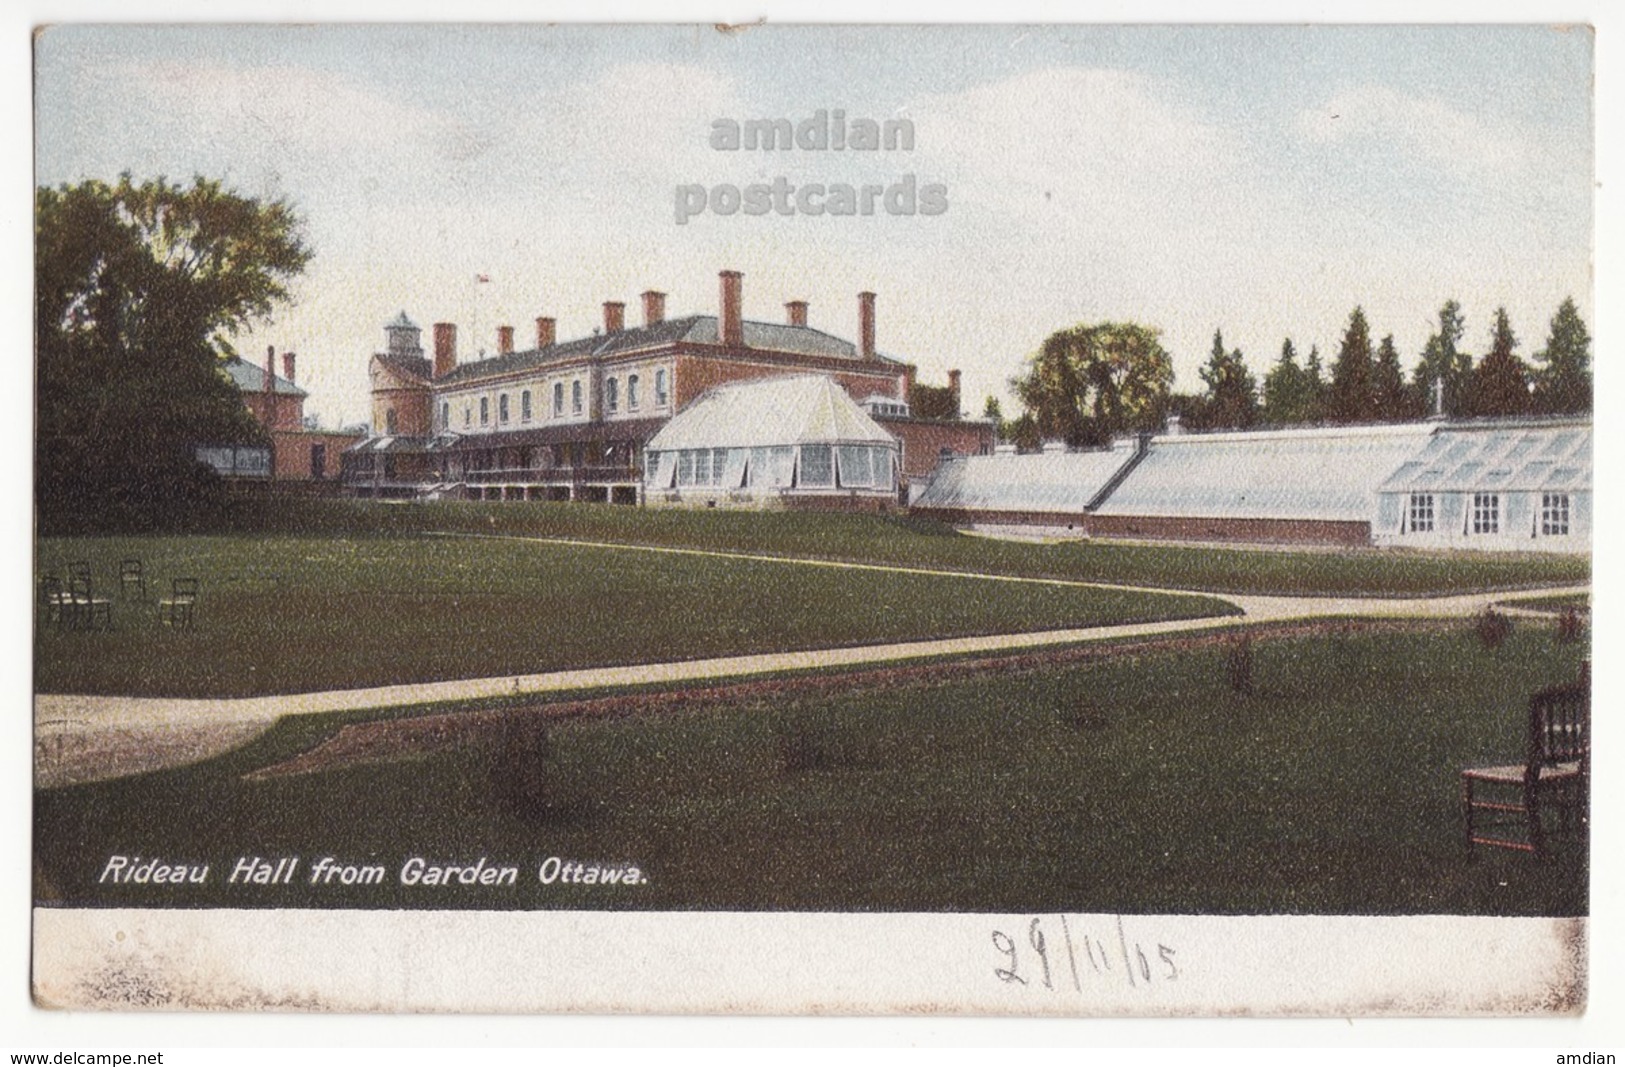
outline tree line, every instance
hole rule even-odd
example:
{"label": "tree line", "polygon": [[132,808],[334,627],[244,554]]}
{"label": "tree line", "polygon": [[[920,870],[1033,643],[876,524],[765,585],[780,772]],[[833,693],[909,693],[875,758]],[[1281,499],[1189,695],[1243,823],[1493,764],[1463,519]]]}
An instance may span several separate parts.
{"label": "tree line", "polygon": [[1592,406],[1591,338],[1572,298],[1567,298],[1552,317],[1546,341],[1528,363],[1517,354],[1519,344],[1504,306],[1496,311],[1485,356],[1476,360],[1460,347],[1466,327],[1459,302],[1450,299],[1439,309],[1437,330],[1430,336],[1408,376],[1391,333],[1375,344],[1363,307],[1354,308],[1329,369],[1314,345],[1302,361],[1290,337],[1260,384],[1240,349],[1227,348],[1219,329],[1200,375],[1204,389],[1190,393],[1173,392],[1173,365],[1156,328],[1132,323],[1079,325],[1052,333],[1011,384],[1026,411],[1006,421],[995,398],[989,397],[983,416],[998,419],[1002,438],[1030,450],[1049,439],[1083,447],[1102,446],[1120,434],[1159,429],[1172,414],[1191,429],[1210,430],[1276,426],[1410,421],[1437,413],[1452,418],[1590,413]]}

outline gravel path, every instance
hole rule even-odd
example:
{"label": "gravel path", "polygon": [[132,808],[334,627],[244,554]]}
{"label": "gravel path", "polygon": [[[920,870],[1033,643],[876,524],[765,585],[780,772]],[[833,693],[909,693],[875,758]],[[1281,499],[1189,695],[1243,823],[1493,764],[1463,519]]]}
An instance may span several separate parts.
{"label": "gravel path", "polygon": [[[44,788],[101,780],[198,762],[248,742],[282,717],[519,695],[548,695],[619,686],[668,684],[869,665],[933,657],[1038,649],[1052,646],[1204,630],[1247,623],[1271,623],[1331,616],[1370,618],[1467,618],[1508,597],[1506,592],[1409,599],[1211,595],[1240,607],[1245,614],[1097,627],[808,650],[440,682],[235,699],[180,699],[41,694],[35,697],[35,785]],[[1095,587],[1178,594],[1190,590],[1154,589],[1069,580],[974,574],[917,568],[745,556],[815,566],[976,578],[992,581]],[[744,555],[735,553],[571,541],[563,543],[627,550],[699,555]],[[1518,596],[1556,596],[1589,592],[1589,585],[1520,590]]]}

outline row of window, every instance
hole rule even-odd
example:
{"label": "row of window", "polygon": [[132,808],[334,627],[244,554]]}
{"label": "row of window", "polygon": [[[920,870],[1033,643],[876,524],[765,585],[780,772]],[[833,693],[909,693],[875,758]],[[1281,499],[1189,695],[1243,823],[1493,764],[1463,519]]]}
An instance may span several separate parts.
{"label": "row of window", "polygon": [[[1492,535],[1501,533],[1502,521],[1501,494],[1480,492],[1473,494],[1466,530],[1476,535]],[[1571,501],[1568,493],[1543,493],[1539,519],[1539,532],[1541,536],[1567,536],[1570,532]],[[1407,529],[1413,533],[1430,533],[1436,530],[1435,495],[1430,493],[1412,493],[1408,500]]]}
{"label": "row of window", "polygon": [[[552,394],[552,416],[581,415],[585,409],[584,381],[577,379],[570,382],[568,392],[564,382],[554,382]],[[623,378],[610,376],[605,382],[604,402],[606,414],[620,413],[623,401]],[[642,402],[640,374],[626,375],[624,382],[624,408],[629,412],[639,410]],[[657,369],[654,375],[653,407],[663,408],[669,405],[668,375],[666,369]],[[498,426],[512,422],[511,394],[504,393],[497,396],[496,419]],[[519,421],[528,422],[534,419],[532,390],[526,389],[519,393]],[[491,397],[480,397],[478,403],[478,424],[483,427],[492,424]],[[475,409],[472,403],[464,403],[462,411],[462,426],[473,427]],[[451,413],[449,401],[442,401],[441,425],[451,427]]]}
{"label": "row of window", "polygon": [[689,449],[652,453],[647,458],[649,486],[653,489],[688,488],[840,488],[894,490],[896,485],[896,450],[883,446],[861,445],[804,445],[797,447]]}

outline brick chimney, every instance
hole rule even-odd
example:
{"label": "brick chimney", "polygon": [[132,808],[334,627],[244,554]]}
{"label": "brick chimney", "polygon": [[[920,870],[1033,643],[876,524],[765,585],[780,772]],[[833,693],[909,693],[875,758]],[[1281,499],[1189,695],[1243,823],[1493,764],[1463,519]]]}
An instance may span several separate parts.
{"label": "brick chimney", "polygon": [[785,303],[787,314],[787,323],[792,326],[803,327],[807,326],[808,302],[798,300]]}
{"label": "brick chimney", "polygon": [[262,420],[267,427],[277,426],[277,417],[276,398],[274,390],[275,372],[275,346],[268,346],[267,350],[263,381]]}
{"label": "brick chimney", "polygon": [[859,303],[859,356],[864,359],[872,359],[875,355],[875,306],[876,294],[866,291],[858,293]]}
{"label": "brick chimney", "polygon": [[657,291],[649,290],[641,294],[643,305],[644,321],[645,327],[650,327],[660,324],[664,319],[666,294]]}
{"label": "brick chimney", "polygon": [[284,353],[282,358],[283,368],[283,377],[292,384],[296,379],[296,353],[290,351]]}
{"label": "brick chimney", "polygon": [[457,364],[456,343],[456,325],[451,323],[441,322],[433,325],[434,345],[433,377],[438,378],[443,377],[455,369]]}
{"label": "brick chimney", "polygon": [[948,374],[948,386],[951,397],[952,416],[957,418],[962,410],[961,403],[961,372],[957,369],[949,369]]}
{"label": "brick chimney", "polygon": [[514,328],[510,325],[502,325],[497,328],[497,355],[504,355],[512,353],[514,340]]}
{"label": "brick chimney", "polygon": [[731,347],[743,346],[742,291],[742,276],[738,271],[725,270],[719,273],[721,284],[721,314],[719,322],[719,339],[723,345]]}
{"label": "brick chimney", "polygon": [[544,349],[554,345],[556,338],[556,320],[551,317],[539,317],[535,319],[536,329],[536,345],[538,349]]}
{"label": "brick chimney", "polygon": [[624,327],[624,317],[625,305],[621,302],[605,302],[603,306],[604,324],[604,331],[606,335],[621,332]]}

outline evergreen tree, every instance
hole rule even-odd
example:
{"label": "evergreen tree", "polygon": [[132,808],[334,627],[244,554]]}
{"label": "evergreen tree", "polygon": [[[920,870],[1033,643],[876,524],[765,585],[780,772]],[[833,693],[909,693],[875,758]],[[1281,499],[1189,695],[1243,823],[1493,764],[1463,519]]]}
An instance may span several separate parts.
{"label": "evergreen tree", "polygon": [[1592,411],[1593,395],[1589,334],[1572,298],[1566,298],[1551,321],[1549,337],[1544,348],[1533,357],[1537,363],[1535,401],[1536,411],[1553,414],[1586,413]]}
{"label": "evergreen tree", "polygon": [[1267,422],[1279,425],[1310,421],[1310,400],[1309,385],[1305,370],[1299,366],[1293,342],[1289,338],[1284,340],[1280,356],[1265,378],[1263,385],[1264,405],[1263,416]]}
{"label": "evergreen tree", "polygon": [[1209,361],[1199,373],[1207,389],[1202,406],[1200,427],[1238,429],[1251,427],[1258,421],[1259,411],[1256,380],[1245,362],[1240,349],[1226,353],[1221,332],[1216,330]]}
{"label": "evergreen tree", "polygon": [[1372,393],[1372,416],[1379,421],[1402,421],[1417,417],[1413,394],[1407,388],[1393,336],[1389,334],[1382,339],[1373,370]]}
{"label": "evergreen tree", "polygon": [[1528,385],[1529,377],[1527,368],[1514,353],[1517,341],[1512,331],[1506,309],[1502,307],[1496,310],[1490,350],[1475,368],[1471,391],[1471,414],[1481,416],[1500,416],[1526,414],[1532,406]]}
{"label": "evergreen tree", "polygon": [[1465,331],[1458,301],[1448,299],[1439,312],[1439,330],[1428,339],[1413,378],[1416,395],[1422,398],[1425,411],[1431,415],[1440,407],[1445,415],[1462,415],[1468,410],[1472,370],[1472,357],[1456,348]]}
{"label": "evergreen tree", "polygon": [[1304,422],[1319,423],[1327,418],[1327,401],[1328,385],[1325,378],[1322,362],[1317,345],[1312,345],[1310,353],[1306,360],[1303,379],[1306,402]]}
{"label": "evergreen tree", "polygon": [[1372,401],[1373,358],[1368,324],[1362,308],[1357,306],[1351,314],[1338,355],[1333,364],[1328,404],[1328,413],[1331,421],[1345,423],[1369,420],[1373,416]]}

